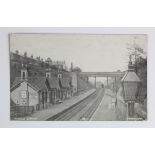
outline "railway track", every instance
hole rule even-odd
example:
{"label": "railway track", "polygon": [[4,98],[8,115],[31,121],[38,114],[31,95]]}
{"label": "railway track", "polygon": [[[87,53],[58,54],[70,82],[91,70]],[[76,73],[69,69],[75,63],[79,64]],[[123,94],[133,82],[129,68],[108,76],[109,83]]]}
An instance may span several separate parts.
{"label": "railway track", "polygon": [[84,115],[80,117],[80,121],[81,120],[89,121],[94,113],[98,107],[103,97],[104,91],[102,92],[101,93],[98,98],[96,98],[95,102],[94,100],[95,104],[93,103],[85,113]]}
{"label": "railway track", "polygon": [[[82,101],[68,109],[61,113],[56,116],[53,117],[48,119],[48,121],[69,121],[73,119],[71,118],[73,118],[79,113],[86,108],[87,108],[88,105],[89,109],[88,107],[88,111],[86,111],[85,115],[82,114],[81,116],[77,117],[76,121],[77,120],[82,120],[82,118],[86,117],[88,121],[92,115],[95,111],[99,104],[103,95],[99,94],[104,91],[103,90],[101,91],[102,90],[98,90],[91,95]],[[92,104],[89,108],[89,103],[93,103]],[[95,103],[93,102],[97,102],[97,104]]]}

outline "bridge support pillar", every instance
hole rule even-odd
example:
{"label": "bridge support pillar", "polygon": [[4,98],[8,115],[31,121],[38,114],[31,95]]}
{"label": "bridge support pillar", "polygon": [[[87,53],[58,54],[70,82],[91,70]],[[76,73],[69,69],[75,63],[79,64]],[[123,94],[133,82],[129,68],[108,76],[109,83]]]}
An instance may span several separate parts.
{"label": "bridge support pillar", "polygon": [[89,82],[89,77],[87,77],[87,82]]}
{"label": "bridge support pillar", "polygon": [[115,83],[115,89],[114,87],[115,91],[116,92],[117,92],[116,83],[116,75],[115,77],[115,81],[114,85]]}
{"label": "bridge support pillar", "polygon": [[107,87],[108,85],[108,75],[107,77]]}
{"label": "bridge support pillar", "polygon": [[96,87],[96,75],[95,77],[95,89]]}

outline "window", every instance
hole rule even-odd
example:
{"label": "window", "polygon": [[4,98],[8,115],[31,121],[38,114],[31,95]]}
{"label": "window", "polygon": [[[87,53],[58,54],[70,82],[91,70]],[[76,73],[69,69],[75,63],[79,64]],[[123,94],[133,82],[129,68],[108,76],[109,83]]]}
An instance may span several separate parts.
{"label": "window", "polygon": [[21,91],[21,97],[22,99],[26,99],[27,97],[27,92],[25,91]]}
{"label": "window", "polygon": [[23,81],[25,78],[25,72],[23,72]]}
{"label": "window", "polygon": [[62,74],[58,74],[58,78],[62,78]]}

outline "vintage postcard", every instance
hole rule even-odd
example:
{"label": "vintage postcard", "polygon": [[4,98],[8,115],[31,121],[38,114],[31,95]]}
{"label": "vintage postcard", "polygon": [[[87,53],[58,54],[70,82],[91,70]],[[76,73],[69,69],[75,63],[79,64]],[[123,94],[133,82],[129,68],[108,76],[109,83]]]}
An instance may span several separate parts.
{"label": "vintage postcard", "polygon": [[147,39],[148,39],[146,34],[92,34],[46,33],[9,33],[10,65],[10,120],[13,121],[147,121]]}

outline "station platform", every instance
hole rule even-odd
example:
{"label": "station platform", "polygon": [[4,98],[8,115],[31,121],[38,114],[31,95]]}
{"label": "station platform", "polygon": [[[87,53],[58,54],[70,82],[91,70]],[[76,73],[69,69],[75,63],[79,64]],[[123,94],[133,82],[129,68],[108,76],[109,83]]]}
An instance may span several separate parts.
{"label": "station platform", "polygon": [[89,90],[71,98],[63,101],[61,104],[51,105],[48,109],[44,109],[36,112],[31,115],[32,116],[27,117],[27,119],[25,120],[32,121],[30,120],[35,121],[45,121],[54,116],[60,113],[61,113],[69,108],[74,105],[77,104],[83,100],[88,97],[96,91],[96,89],[93,89]]}

